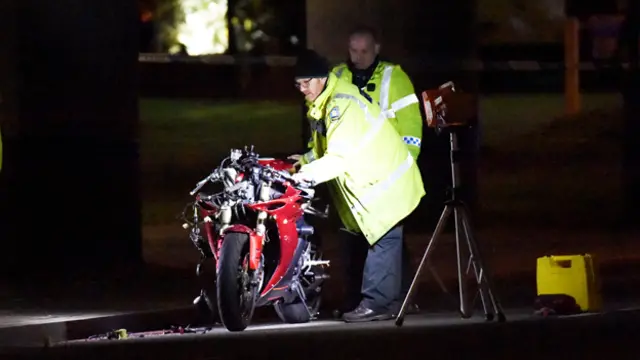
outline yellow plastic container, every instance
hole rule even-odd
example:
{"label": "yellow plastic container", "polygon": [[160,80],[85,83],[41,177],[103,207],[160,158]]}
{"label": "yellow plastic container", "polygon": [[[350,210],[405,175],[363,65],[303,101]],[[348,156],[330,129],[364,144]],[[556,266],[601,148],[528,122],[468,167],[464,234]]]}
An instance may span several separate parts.
{"label": "yellow plastic container", "polygon": [[537,291],[538,295],[550,295],[565,294],[573,297],[582,311],[589,312],[596,312],[601,310],[602,303],[596,263],[593,256],[589,254],[581,255],[548,256],[537,258]]}

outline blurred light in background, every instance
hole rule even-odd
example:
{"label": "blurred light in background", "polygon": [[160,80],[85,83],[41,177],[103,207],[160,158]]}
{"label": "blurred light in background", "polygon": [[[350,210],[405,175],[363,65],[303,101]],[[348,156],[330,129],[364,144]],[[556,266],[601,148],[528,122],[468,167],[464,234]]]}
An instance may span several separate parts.
{"label": "blurred light in background", "polygon": [[564,10],[565,0],[477,0],[479,23],[483,24],[487,30],[483,34],[480,41],[484,44],[525,43],[559,43],[563,41],[564,27]]}
{"label": "blurred light in background", "polygon": [[[227,0],[181,0],[180,3],[184,21],[177,26],[177,40],[186,47],[186,51],[191,55],[195,55],[218,54],[223,53],[229,48],[229,34],[226,17],[228,6]],[[171,48],[170,52],[176,52],[180,50],[178,46]]]}
{"label": "blurred light in background", "polygon": [[540,4],[543,9],[546,9],[549,19],[552,20],[564,19],[565,15],[565,0],[539,0]]}

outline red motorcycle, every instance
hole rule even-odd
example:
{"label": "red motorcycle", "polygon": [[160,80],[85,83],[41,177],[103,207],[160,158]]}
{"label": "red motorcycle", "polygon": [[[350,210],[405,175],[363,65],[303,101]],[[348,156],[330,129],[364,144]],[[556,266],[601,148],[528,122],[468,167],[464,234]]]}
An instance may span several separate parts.
{"label": "red motorcycle", "polygon": [[[191,216],[182,227],[190,230],[190,238],[201,254],[201,261],[197,269],[198,275],[204,262],[211,259],[216,263],[216,301],[204,289],[194,303],[205,302],[212,311],[217,311],[224,326],[231,331],[242,331],[250,324],[255,308],[273,305],[279,318],[286,323],[304,323],[316,318],[320,304],[322,283],[329,277],[324,271],[329,262],[322,260],[319,245],[313,239],[314,228],[304,221],[304,213],[326,218],[326,213],[313,208],[314,191],[311,184],[297,184],[292,181],[289,171],[293,166],[288,162],[271,158],[260,158],[252,149],[233,150],[211,174],[197,184],[191,195],[196,195],[196,201],[191,204]],[[199,192],[208,183],[222,184],[222,188],[215,194]]]}

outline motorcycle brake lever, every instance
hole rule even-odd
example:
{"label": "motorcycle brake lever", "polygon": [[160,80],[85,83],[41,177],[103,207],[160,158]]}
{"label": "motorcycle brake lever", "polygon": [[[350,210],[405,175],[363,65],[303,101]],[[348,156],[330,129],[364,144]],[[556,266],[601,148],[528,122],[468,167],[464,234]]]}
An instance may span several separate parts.
{"label": "motorcycle brake lever", "polygon": [[321,211],[310,205],[308,205],[305,209],[305,213],[308,213],[315,216],[322,218],[327,218],[328,216],[328,207],[324,210],[326,211]]}

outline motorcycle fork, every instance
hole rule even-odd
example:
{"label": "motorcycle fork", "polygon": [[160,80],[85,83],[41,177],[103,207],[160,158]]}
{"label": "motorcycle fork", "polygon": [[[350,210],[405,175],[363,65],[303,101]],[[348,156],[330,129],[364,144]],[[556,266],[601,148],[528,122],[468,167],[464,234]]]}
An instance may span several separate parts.
{"label": "motorcycle fork", "polygon": [[[267,212],[261,210],[257,215],[255,233],[250,235],[250,253],[249,262],[250,269],[255,271],[261,266],[262,252],[266,237],[266,227],[265,222],[268,216]],[[270,197],[271,182],[263,183],[260,189],[259,198],[262,201],[268,201]]]}

